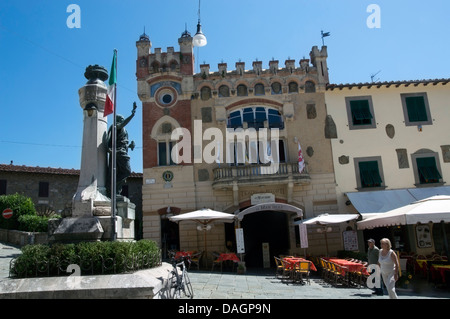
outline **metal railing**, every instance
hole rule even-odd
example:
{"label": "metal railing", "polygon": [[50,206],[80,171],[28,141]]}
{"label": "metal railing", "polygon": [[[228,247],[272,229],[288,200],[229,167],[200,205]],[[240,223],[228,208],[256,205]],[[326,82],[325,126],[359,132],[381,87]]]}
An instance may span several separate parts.
{"label": "metal railing", "polygon": [[303,171],[299,173],[298,163],[279,163],[276,165],[255,164],[251,164],[232,166],[228,166],[218,167],[213,170],[214,176],[214,181],[229,180],[236,178],[255,177],[285,176],[288,177],[289,175],[301,177],[309,177],[308,170],[306,164]]}

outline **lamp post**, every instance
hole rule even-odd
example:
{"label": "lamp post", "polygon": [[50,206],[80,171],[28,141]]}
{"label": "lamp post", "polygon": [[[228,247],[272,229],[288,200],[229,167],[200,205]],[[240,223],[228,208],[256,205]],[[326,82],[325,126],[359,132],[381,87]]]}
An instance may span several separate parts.
{"label": "lamp post", "polygon": [[322,226],[316,230],[318,231],[316,232],[320,233],[324,233],[326,245],[326,255],[328,258],[329,254],[328,247],[327,233],[332,231],[332,227],[326,226]]}

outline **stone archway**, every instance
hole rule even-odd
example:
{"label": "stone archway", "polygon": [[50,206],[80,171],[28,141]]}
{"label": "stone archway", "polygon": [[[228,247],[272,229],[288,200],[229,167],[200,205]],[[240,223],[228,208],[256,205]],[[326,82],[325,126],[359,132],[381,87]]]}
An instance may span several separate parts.
{"label": "stone archway", "polygon": [[296,213],[297,217],[301,218],[303,215],[303,210],[295,206],[288,204],[276,202],[272,202],[274,203],[263,203],[252,206],[245,209],[241,211],[236,214],[238,219],[238,221],[242,221],[243,219],[246,215],[258,212],[265,211],[279,211]]}
{"label": "stone archway", "polygon": [[245,256],[246,267],[263,267],[263,254],[262,247],[263,243],[269,243],[270,266],[274,266],[273,256],[277,256],[281,254],[287,254],[293,245],[290,226],[290,218],[294,216],[300,219],[303,215],[303,211],[299,208],[288,204],[275,202],[273,203],[265,203],[251,206],[241,211],[236,213],[238,223],[238,227],[244,228]]}

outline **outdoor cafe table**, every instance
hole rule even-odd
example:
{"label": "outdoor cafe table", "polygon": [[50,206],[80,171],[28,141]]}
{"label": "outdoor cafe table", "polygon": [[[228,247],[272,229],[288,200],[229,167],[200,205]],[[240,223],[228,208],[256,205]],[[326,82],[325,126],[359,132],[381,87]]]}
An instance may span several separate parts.
{"label": "outdoor cafe table", "polygon": [[363,264],[355,262],[350,261],[343,259],[334,258],[330,258],[329,261],[341,266],[346,267],[348,270],[348,272],[362,272],[366,271],[366,270]]}
{"label": "outdoor cafe table", "polygon": [[309,260],[303,258],[297,257],[287,257],[283,258],[283,260],[291,264],[294,264],[300,262],[309,262],[310,264],[310,269],[314,271],[318,271],[317,270],[314,264]]}
{"label": "outdoor cafe table", "polygon": [[224,262],[231,261],[235,263],[241,262],[240,261],[240,260],[235,253],[220,253],[217,259],[217,261],[221,263],[223,265]]}
{"label": "outdoor cafe table", "polygon": [[240,262],[240,260],[236,255],[235,253],[220,253],[218,260],[222,261],[223,262],[229,260],[235,262]]}
{"label": "outdoor cafe table", "polygon": [[442,282],[445,283],[446,283],[445,274],[446,271],[450,271],[450,265],[443,265],[433,264],[430,268],[433,279],[434,280],[438,279],[436,277],[437,274],[440,274]]}
{"label": "outdoor cafe table", "polygon": [[[430,259],[416,259],[415,262],[415,272],[421,272],[421,274],[429,279],[430,271],[431,271],[433,266],[436,265],[449,265],[449,261]],[[442,268],[445,269],[445,268],[446,267]]]}

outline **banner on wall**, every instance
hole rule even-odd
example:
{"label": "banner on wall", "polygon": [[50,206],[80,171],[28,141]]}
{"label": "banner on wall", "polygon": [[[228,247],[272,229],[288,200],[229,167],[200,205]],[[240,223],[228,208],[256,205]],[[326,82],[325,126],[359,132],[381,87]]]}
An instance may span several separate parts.
{"label": "banner on wall", "polygon": [[345,251],[358,251],[358,245],[357,232],[352,230],[353,231],[345,231],[343,232],[344,248]]}
{"label": "banner on wall", "polygon": [[308,248],[308,244],[307,229],[307,225],[305,224],[299,224],[300,243],[301,248]]}
{"label": "banner on wall", "polygon": [[245,253],[244,238],[243,232],[243,228],[238,228],[234,231],[236,232],[236,237],[237,253]]}

